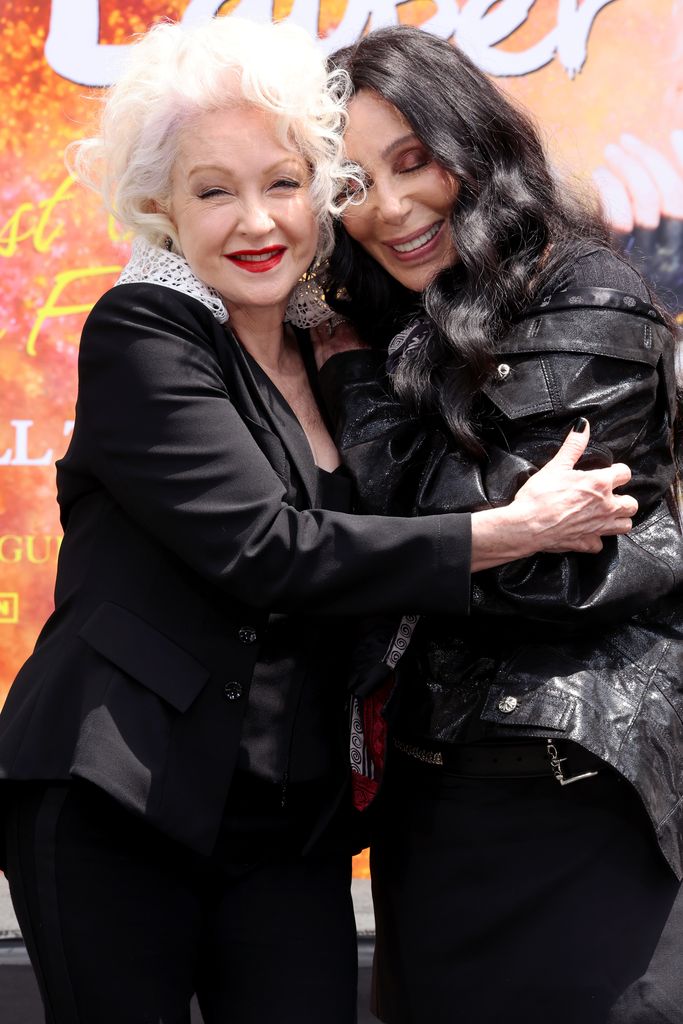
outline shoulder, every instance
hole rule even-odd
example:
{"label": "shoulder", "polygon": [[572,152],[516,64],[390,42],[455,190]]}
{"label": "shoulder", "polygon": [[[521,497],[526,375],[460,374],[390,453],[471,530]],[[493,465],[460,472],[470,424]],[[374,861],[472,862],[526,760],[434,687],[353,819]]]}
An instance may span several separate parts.
{"label": "shoulder", "polygon": [[608,288],[623,291],[646,301],[650,301],[650,293],[643,279],[636,269],[621,255],[609,247],[600,245],[591,247],[580,253],[566,270],[561,289],[586,287],[595,288]]}
{"label": "shoulder", "polygon": [[201,301],[174,289],[157,284],[144,282],[118,285],[106,292],[94,306],[87,319],[82,332],[80,353],[81,362],[95,351],[100,354],[107,353],[117,354],[144,351],[149,353],[157,351],[165,358],[172,357],[172,353],[189,347],[210,352],[216,351],[225,330]]}
{"label": "shoulder", "polygon": [[175,290],[158,284],[145,282],[117,285],[103,295],[93,308],[83,328],[79,353],[79,382],[114,379],[120,374],[122,378],[154,380],[161,384],[207,374],[215,380],[223,377],[219,355],[226,331],[199,300]]}
{"label": "shoulder", "polygon": [[105,292],[93,307],[86,321],[85,332],[115,323],[121,329],[160,324],[166,325],[191,326],[204,333],[212,333],[217,323],[210,310],[197,299],[171,287],[147,282],[117,285]]}
{"label": "shoulder", "polygon": [[542,297],[517,321],[499,349],[508,352],[522,352],[549,355],[555,353],[583,355],[599,358],[605,357],[656,366],[662,354],[668,352],[672,346],[671,332],[659,316],[641,276],[616,253],[606,247],[595,246],[580,253],[569,271],[542,293]]}

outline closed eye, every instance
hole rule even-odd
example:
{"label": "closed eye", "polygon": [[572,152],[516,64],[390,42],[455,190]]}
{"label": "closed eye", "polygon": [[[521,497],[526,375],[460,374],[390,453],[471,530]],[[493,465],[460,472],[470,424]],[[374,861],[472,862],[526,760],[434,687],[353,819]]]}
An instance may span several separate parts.
{"label": "closed eye", "polygon": [[205,199],[214,198],[232,195],[229,192],[221,188],[216,187],[207,189],[199,193],[199,199]]}
{"label": "closed eye", "polygon": [[399,174],[405,174],[413,172],[421,169],[427,166],[431,163],[431,159],[425,159],[417,163],[403,168],[398,171]]}
{"label": "closed eye", "polygon": [[397,154],[396,152],[393,162],[393,169],[395,173],[402,174],[408,174],[418,171],[427,166],[432,162],[432,155],[423,145],[413,144],[402,148]]}
{"label": "closed eye", "polygon": [[293,190],[301,188],[301,182],[293,179],[281,178],[283,179],[277,179],[271,186],[271,188],[279,188]]}

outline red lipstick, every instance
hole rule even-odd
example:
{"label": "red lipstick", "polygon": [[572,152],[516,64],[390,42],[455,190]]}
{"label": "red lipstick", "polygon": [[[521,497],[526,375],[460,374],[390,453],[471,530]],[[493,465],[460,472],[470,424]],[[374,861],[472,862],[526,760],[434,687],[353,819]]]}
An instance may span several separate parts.
{"label": "red lipstick", "polygon": [[225,258],[229,260],[235,265],[251,273],[261,273],[272,269],[280,263],[286,251],[286,247],[280,246],[272,246],[261,249],[248,249],[235,251],[226,255]]}

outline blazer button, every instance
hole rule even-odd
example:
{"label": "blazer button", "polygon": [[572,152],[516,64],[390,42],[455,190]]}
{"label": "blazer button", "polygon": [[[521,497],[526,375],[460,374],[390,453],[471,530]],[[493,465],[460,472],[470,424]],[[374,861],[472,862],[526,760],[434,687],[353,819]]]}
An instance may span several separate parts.
{"label": "blazer button", "polygon": [[257,633],[253,628],[247,627],[243,627],[238,630],[238,638],[243,644],[250,645],[256,642],[257,638]]}
{"label": "blazer button", "polygon": [[243,692],[242,685],[236,681],[230,681],[224,684],[223,690],[225,698],[229,701],[236,701],[242,698]]}
{"label": "blazer button", "polygon": [[509,695],[502,698],[498,704],[498,710],[502,713],[508,714],[514,712],[518,705],[518,699]]}

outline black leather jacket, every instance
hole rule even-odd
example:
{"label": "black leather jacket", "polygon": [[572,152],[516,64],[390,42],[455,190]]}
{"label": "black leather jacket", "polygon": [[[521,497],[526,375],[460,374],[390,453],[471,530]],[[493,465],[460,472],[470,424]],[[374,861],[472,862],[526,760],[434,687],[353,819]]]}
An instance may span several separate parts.
{"label": "black leather jacket", "polygon": [[601,554],[538,555],[473,576],[471,618],[423,617],[401,662],[392,726],[403,739],[432,745],[484,738],[538,737],[573,740],[617,769],[640,793],[665,857],[678,877],[683,876],[683,543],[673,492],[672,428],[676,399],[672,336],[646,302],[615,289],[582,287],[555,293],[520,322],[499,346],[497,372],[483,389],[477,412],[488,458],[480,463],[459,451],[437,416],[418,420],[396,401],[384,368],[386,354],[371,350],[334,356],[322,370],[323,390],[338,427],[337,440],[358,485],[365,510],[379,514],[425,514],[462,509],[477,510],[509,502],[525,479],[554,454],[579,414],[591,422],[591,440],[581,468],[627,462],[634,476],[627,488],[641,505],[630,535],[606,538]]}

